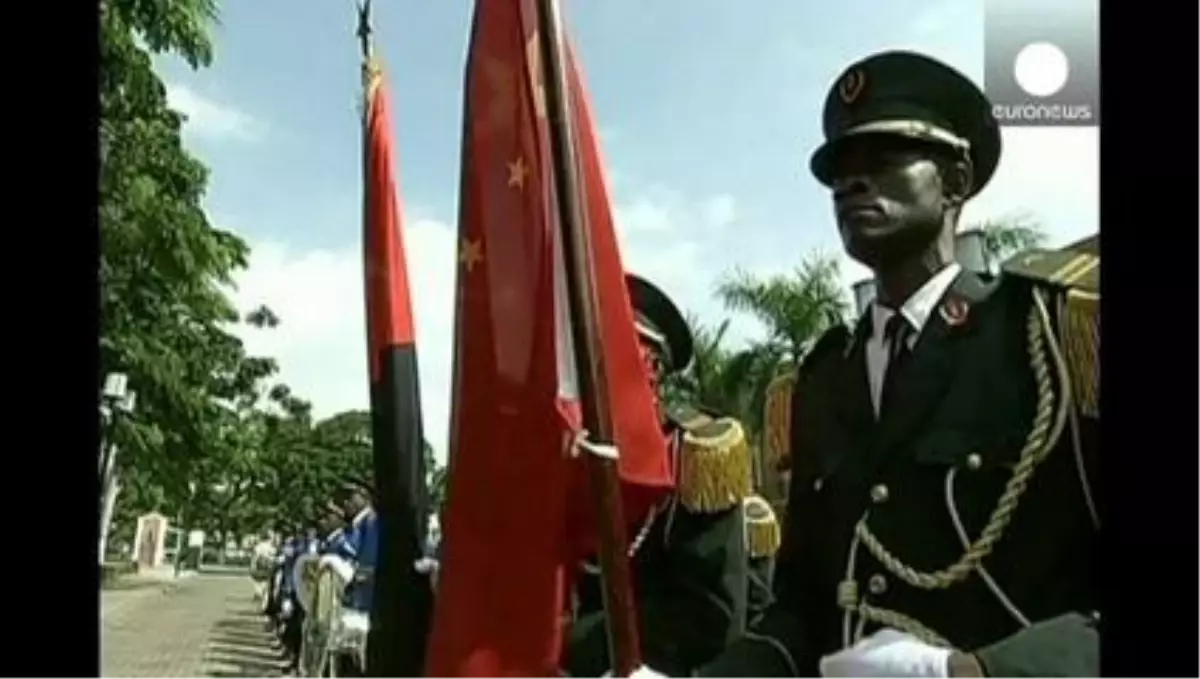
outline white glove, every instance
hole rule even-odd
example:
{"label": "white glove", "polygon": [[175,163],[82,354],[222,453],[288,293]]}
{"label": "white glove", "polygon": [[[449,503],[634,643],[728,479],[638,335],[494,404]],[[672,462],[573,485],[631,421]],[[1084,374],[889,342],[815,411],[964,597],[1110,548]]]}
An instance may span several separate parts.
{"label": "white glove", "polygon": [[886,627],[851,647],[822,658],[819,664],[822,677],[882,677],[949,678],[948,661],[952,651],[930,645],[910,635]]}
{"label": "white glove", "polygon": [[[645,665],[642,665],[633,671],[629,676],[632,679],[667,679],[667,675],[662,674]],[[605,677],[612,677],[612,670],[601,676]]]}

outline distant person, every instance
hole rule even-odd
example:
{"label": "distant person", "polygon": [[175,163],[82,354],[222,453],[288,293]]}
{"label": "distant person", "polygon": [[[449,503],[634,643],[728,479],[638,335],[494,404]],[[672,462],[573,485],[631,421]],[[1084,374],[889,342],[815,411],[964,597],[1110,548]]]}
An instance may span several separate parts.
{"label": "distant person", "polygon": [[254,597],[256,601],[262,602],[265,610],[269,598],[268,591],[271,586],[271,577],[274,565],[275,547],[269,535],[263,535],[255,544],[252,550],[250,569],[251,575],[255,582],[255,588]]}

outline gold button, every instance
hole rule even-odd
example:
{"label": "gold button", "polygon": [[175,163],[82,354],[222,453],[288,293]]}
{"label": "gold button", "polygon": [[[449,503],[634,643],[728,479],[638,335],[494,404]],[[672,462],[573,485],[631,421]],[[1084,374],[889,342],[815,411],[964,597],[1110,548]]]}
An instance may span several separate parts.
{"label": "gold button", "polygon": [[889,491],[886,485],[882,484],[878,484],[871,488],[870,494],[871,498],[874,503],[879,504],[886,502],[889,495]]}
{"label": "gold button", "polygon": [[868,579],[868,588],[871,594],[878,596],[886,593],[888,586],[886,578],[880,574],[875,574]]}
{"label": "gold button", "polygon": [[982,464],[982,459],[980,455],[976,453],[968,454],[966,461],[967,467],[971,470],[977,470],[981,468]]}
{"label": "gold button", "polygon": [[813,490],[818,492],[822,489],[823,485],[823,478],[817,478],[813,483]]}

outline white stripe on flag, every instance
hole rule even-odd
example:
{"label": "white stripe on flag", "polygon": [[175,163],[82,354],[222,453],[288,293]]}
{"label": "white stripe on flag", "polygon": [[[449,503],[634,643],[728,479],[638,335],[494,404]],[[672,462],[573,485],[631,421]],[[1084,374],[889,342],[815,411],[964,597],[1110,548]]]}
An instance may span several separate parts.
{"label": "white stripe on flag", "polygon": [[571,331],[571,321],[565,265],[565,258],[561,234],[556,228],[552,233],[554,244],[554,264],[553,269],[554,281],[555,331],[558,384],[558,398],[577,402],[580,396],[579,391],[578,369]]}

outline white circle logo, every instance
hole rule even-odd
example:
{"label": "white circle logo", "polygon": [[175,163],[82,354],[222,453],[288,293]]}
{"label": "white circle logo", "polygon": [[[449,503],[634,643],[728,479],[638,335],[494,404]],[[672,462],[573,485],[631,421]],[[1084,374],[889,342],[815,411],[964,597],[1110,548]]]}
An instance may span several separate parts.
{"label": "white circle logo", "polygon": [[1025,46],[1017,55],[1014,67],[1015,82],[1028,94],[1037,97],[1047,97],[1059,92],[1066,83],[1069,72],[1069,63],[1065,54],[1059,47],[1047,42],[1037,42]]}

